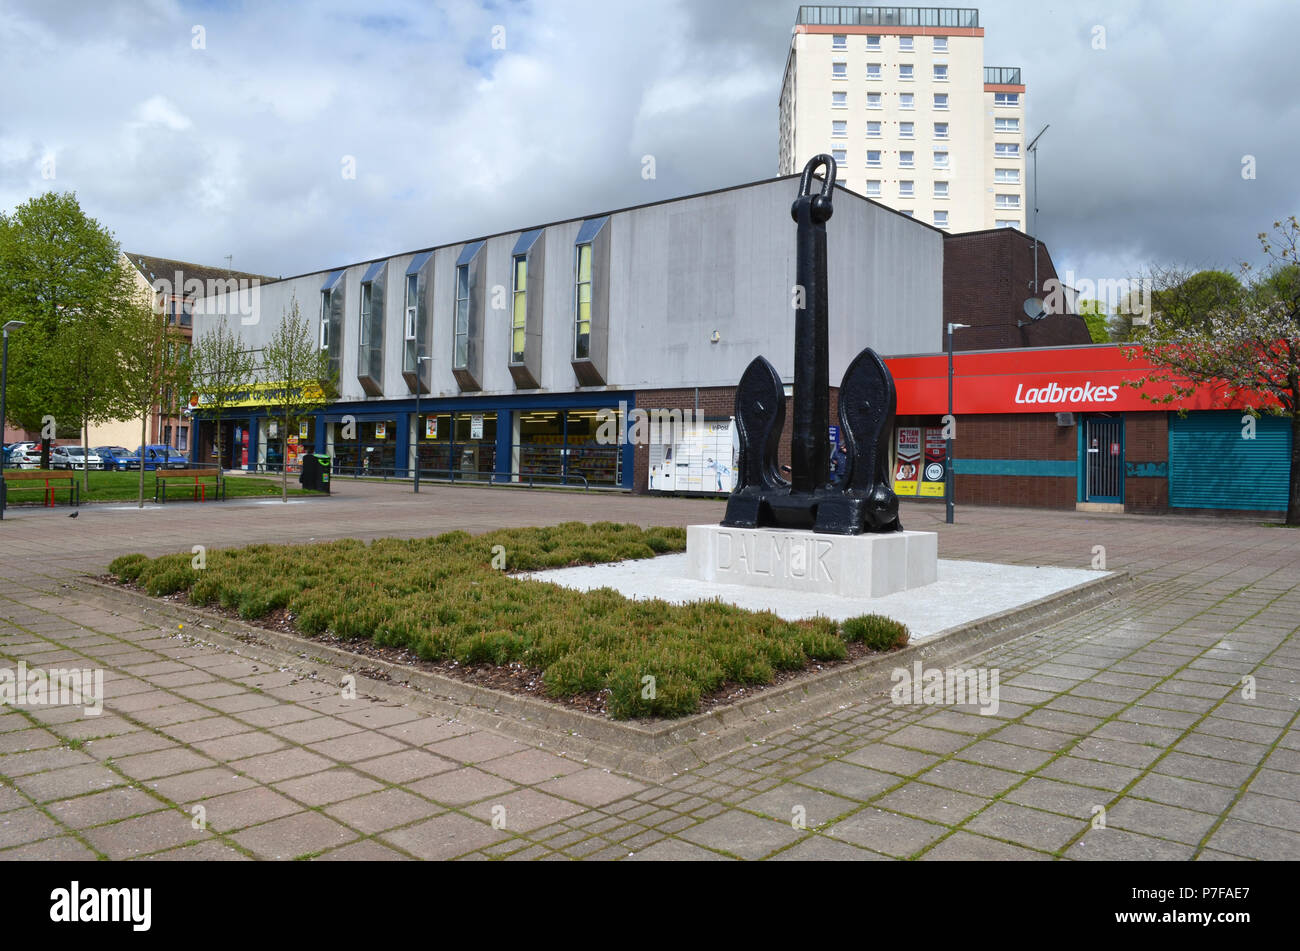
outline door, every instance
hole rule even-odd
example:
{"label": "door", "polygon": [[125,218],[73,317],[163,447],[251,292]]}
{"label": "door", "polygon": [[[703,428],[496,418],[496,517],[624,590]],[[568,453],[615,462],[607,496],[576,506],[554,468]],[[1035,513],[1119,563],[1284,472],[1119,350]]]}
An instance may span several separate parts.
{"label": "door", "polygon": [[1122,417],[1088,417],[1083,425],[1084,455],[1084,475],[1083,502],[1123,503],[1124,430]]}

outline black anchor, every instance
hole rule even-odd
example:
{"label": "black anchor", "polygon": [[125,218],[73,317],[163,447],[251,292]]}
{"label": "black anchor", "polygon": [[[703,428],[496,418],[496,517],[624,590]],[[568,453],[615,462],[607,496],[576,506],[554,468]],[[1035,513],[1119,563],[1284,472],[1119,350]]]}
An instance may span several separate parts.
{"label": "black anchor", "polygon": [[[874,349],[865,349],[849,364],[841,383],[839,416],[847,455],[845,470],[834,483],[829,478],[829,363],[826,222],[831,216],[837,163],[824,153],[806,163],[791,214],[797,225],[796,283],[803,296],[795,318],[795,362],[790,481],[781,478],[777,453],[785,416],[784,388],[774,366],[760,355],[745,369],[736,392],[735,409],[740,448],[736,487],[728,502],[723,526],[751,528],[774,527],[847,535],[903,530],[898,519],[898,501],[890,486],[889,449],[896,408],[896,392],[890,372]],[[825,168],[820,194],[812,194],[813,172]]]}

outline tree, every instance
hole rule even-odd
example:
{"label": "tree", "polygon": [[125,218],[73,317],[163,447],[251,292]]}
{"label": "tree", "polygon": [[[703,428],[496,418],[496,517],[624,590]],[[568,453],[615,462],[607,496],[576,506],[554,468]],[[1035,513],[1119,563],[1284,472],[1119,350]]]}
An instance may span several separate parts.
{"label": "tree", "polygon": [[[1238,293],[1220,293],[1229,285],[1217,278],[1207,282],[1213,307],[1206,313],[1174,307],[1167,313],[1154,308],[1150,325],[1141,338],[1142,348],[1127,348],[1130,358],[1143,357],[1155,367],[1146,379],[1171,385],[1165,397],[1142,396],[1156,403],[1169,403],[1191,396],[1199,386],[1220,387],[1226,398],[1242,400],[1251,414],[1267,413],[1289,417],[1292,436],[1289,491],[1286,525],[1300,525],[1300,223],[1293,215],[1284,222],[1274,222],[1274,237],[1262,232],[1258,237],[1269,262],[1262,274],[1254,275],[1249,264],[1241,265],[1245,282]],[[1178,303],[1188,300],[1181,281],[1153,291],[1153,300]]]}
{"label": "tree", "polygon": [[[265,381],[278,389],[279,418],[284,439],[302,416],[325,405],[336,382],[330,369],[328,353],[319,349],[308,320],[301,315],[298,303],[294,296],[283,318],[263,352]],[[288,468],[286,455],[282,463],[282,500],[287,501]]]}
{"label": "tree", "polygon": [[211,412],[214,423],[219,466],[223,458],[221,421],[237,390],[252,382],[256,369],[256,362],[253,352],[247,348],[242,334],[231,330],[224,316],[211,332],[204,334],[192,347],[185,369],[187,384],[183,389],[199,393],[200,408]]}
{"label": "tree", "polygon": [[1104,303],[1100,301],[1083,299],[1077,303],[1077,313],[1084,319],[1093,343],[1107,343],[1111,340],[1108,326],[1109,317],[1106,312]]}
{"label": "tree", "polygon": [[[147,424],[152,408],[162,402],[164,393],[183,379],[184,369],[174,358],[184,340],[183,334],[170,323],[169,316],[151,294],[138,291],[116,319],[113,329],[113,338],[117,346],[117,362],[120,372],[117,394],[118,406],[123,415],[141,420],[141,451],[147,443]],[[144,507],[145,461],[142,454],[139,471],[138,506]]]}
{"label": "tree", "polygon": [[[130,305],[130,283],[116,241],[108,230],[84,214],[74,194],[48,192],[17,207],[11,215],[0,214],[0,318],[25,320],[28,325],[12,339],[7,411],[11,420],[27,430],[43,429],[51,416],[59,433],[78,432],[88,442],[89,425],[111,419],[119,371],[110,330],[117,317]],[[89,486],[89,469],[83,474]]]}

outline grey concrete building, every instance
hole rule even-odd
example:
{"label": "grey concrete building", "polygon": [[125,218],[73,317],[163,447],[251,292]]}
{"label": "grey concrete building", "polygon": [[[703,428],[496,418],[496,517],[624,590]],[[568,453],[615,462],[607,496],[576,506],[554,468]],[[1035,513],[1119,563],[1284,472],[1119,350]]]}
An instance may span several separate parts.
{"label": "grey concrete building", "polygon": [[[788,382],[792,379],[795,229],[789,213],[799,182],[792,176],[538,226],[309,273],[261,285],[240,302],[229,294],[206,299],[196,309],[194,334],[198,341],[221,319],[240,330],[251,347],[263,347],[295,300],[338,373],[338,398],[293,433],[280,433],[256,391],[233,416],[232,441],[217,450],[207,427],[195,446],[195,460],[206,461],[217,451],[228,466],[273,467],[303,451],[330,452],[338,469],[407,472],[416,460],[430,478],[536,478],[628,487],[643,485],[652,460],[597,431],[616,412],[618,431],[627,434],[633,409],[700,410],[704,419],[728,419],[728,397],[752,357],[764,354]],[[940,231],[841,189],[829,227],[831,379],[837,382],[851,358],[868,345],[883,353],[926,353],[941,349],[944,239]]]}

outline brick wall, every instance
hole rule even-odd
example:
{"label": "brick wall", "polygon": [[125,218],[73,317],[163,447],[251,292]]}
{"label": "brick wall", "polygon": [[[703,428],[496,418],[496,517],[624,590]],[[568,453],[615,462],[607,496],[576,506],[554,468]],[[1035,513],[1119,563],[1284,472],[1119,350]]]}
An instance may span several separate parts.
{"label": "brick wall", "polygon": [[[1030,323],[1023,309],[1024,301],[1034,295],[1034,239],[1015,229],[1001,229],[944,236],[944,321],[971,325],[954,333],[954,350],[1004,349],[1092,343],[1084,321],[1076,316],[1055,315]],[[1038,243],[1039,272],[1039,298],[1048,296],[1042,288],[1057,275],[1046,245]]]}
{"label": "brick wall", "polygon": [[1126,511],[1159,514],[1167,512],[1169,507],[1167,467],[1168,461],[1168,415],[1163,412],[1131,413],[1125,415],[1125,467],[1141,466],[1140,470],[1163,473],[1162,475],[1126,475],[1124,485]]}

